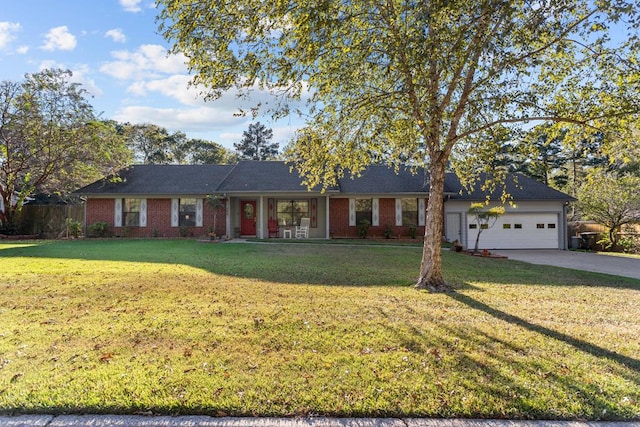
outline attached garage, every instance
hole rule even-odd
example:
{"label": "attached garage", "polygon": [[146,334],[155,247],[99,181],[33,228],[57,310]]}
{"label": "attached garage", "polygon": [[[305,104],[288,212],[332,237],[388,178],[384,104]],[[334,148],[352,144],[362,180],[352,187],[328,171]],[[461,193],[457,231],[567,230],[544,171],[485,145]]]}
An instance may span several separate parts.
{"label": "attached garage", "polygon": [[[500,217],[492,228],[483,230],[480,236],[479,248],[486,249],[520,249],[525,248],[548,249],[561,249],[560,242],[561,234],[559,224],[559,215],[555,213],[510,213]],[[478,225],[472,215],[467,215],[468,239],[470,249],[474,246],[478,231]]]}
{"label": "attached garage", "polygon": [[[491,250],[496,249],[564,249],[568,248],[566,209],[567,204],[574,198],[520,174],[506,180],[507,193],[511,195],[513,204],[505,204],[505,214],[498,218],[494,225],[490,228],[482,230],[480,237],[478,248]],[[485,193],[478,191],[467,193],[463,191],[449,198],[445,203],[445,238],[450,241],[457,240],[466,248],[474,248],[479,229],[474,216],[467,213],[472,203],[484,202],[487,198]],[[499,200],[502,193],[501,187],[491,195],[490,200]],[[447,186],[454,189],[458,183],[454,181],[448,181]],[[448,180],[456,180],[455,175],[448,175]],[[497,202],[491,202],[489,206],[497,206]]]}

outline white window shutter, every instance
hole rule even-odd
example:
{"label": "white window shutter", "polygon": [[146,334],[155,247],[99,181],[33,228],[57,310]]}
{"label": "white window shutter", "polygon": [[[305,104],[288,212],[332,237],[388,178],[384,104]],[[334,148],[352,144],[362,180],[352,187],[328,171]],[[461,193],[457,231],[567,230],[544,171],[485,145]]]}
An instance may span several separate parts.
{"label": "white window shutter", "polygon": [[377,198],[373,198],[372,201],[372,226],[379,226],[379,199]]}
{"label": "white window shutter", "polygon": [[418,225],[421,226],[425,226],[425,213],[426,215],[425,199],[423,198],[419,198],[418,201]]}
{"label": "white window shutter", "polygon": [[142,227],[146,227],[147,225],[147,199],[141,199],[140,202],[139,222],[139,226]]}
{"label": "white window shutter", "polygon": [[196,199],[196,226],[198,227],[202,227],[203,225],[203,199]]}
{"label": "white window shutter", "polygon": [[349,198],[349,226],[356,226],[356,204],[355,199],[351,198],[350,200]]}
{"label": "white window shutter", "polygon": [[123,199],[119,198],[115,199],[114,220],[114,227],[121,227],[122,225],[122,215]]}
{"label": "white window shutter", "polygon": [[401,226],[403,225],[402,220],[403,219],[402,214],[402,199],[400,198],[396,198],[395,201],[395,225],[397,226]]}
{"label": "white window shutter", "polygon": [[178,227],[179,225],[179,199],[175,198],[173,200],[172,198],[171,211],[171,226],[174,227]]}

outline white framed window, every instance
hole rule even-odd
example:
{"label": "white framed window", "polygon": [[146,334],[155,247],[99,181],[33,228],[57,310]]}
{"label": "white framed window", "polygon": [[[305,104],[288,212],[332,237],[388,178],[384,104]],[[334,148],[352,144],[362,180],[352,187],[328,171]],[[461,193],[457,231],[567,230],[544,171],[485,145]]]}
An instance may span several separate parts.
{"label": "white framed window", "polygon": [[278,224],[281,225],[288,226],[299,225],[301,218],[309,218],[309,200],[278,200],[276,206],[276,216]]}
{"label": "white framed window", "polygon": [[189,226],[191,227],[196,226],[196,198],[185,198],[183,199],[179,199],[179,226]]}
{"label": "white framed window", "polygon": [[129,227],[136,227],[140,226],[141,203],[141,199],[125,198],[122,203],[122,225]]}

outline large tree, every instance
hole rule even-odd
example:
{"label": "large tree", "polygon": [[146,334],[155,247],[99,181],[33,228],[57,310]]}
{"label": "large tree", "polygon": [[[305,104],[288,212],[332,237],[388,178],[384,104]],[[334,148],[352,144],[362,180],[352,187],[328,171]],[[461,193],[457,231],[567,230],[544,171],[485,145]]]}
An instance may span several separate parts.
{"label": "large tree", "polygon": [[0,213],[0,223],[13,223],[15,214],[19,211],[26,197],[37,191],[65,193],[110,173],[129,162],[130,154],[112,123],[99,120],[87,99],[87,93],[77,84],[70,82],[71,72],[57,69],[47,69],[35,74],[27,74],[22,82],[5,81],[0,84],[0,193],[5,211]]}
{"label": "large tree", "polygon": [[637,111],[638,70],[633,68],[636,62],[637,34],[628,34],[638,22],[636,2],[596,0],[546,1],[522,0],[450,0],[446,1],[378,0],[279,0],[269,1],[251,0],[217,1],[157,0],[161,31],[172,44],[171,51],[185,53],[195,84],[203,88],[206,98],[215,98],[232,87],[249,92],[258,85],[280,93],[279,114],[287,111],[286,99],[297,99],[309,89],[311,101],[309,125],[301,131],[292,151],[298,170],[306,176],[308,185],[331,185],[343,173],[356,174],[378,158],[397,167],[398,160],[417,166],[426,166],[429,172],[429,196],[422,263],[416,286],[433,290],[448,290],[442,273],[441,256],[445,171],[454,149],[472,155],[477,149],[489,154],[493,128],[512,127],[539,120],[613,129],[607,118],[618,118]]}
{"label": "large tree", "polygon": [[247,130],[243,132],[243,137],[239,143],[234,143],[234,147],[239,155],[240,159],[251,160],[259,160],[261,161],[274,159],[278,154],[279,144],[270,142],[273,136],[273,130],[258,122],[250,124]]}
{"label": "large tree", "polygon": [[620,176],[598,170],[590,175],[578,192],[578,206],[584,218],[593,220],[607,227],[610,245],[615,248],[618,242],[618,234],[624,224],[640,223],[640,177],[630,175]]}

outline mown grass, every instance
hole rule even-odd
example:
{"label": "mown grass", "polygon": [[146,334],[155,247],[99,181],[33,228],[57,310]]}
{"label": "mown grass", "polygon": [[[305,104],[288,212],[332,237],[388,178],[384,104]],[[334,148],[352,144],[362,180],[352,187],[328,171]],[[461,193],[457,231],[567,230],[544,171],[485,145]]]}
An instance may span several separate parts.
{"label": "mown grass", "polygon": [[496,259],[484,259],[444,251],[445,276],[457,289],[448,295],[419,292],[411,287],[420,262],[420,247],[404,247],[292,244],[206,244],[185,240],[99,240],[58,242],[0,243],[0,413],[144,413],[283,416],[306,415],[361,416],[402,416],[564,419],[640,419],[640,281]]}

